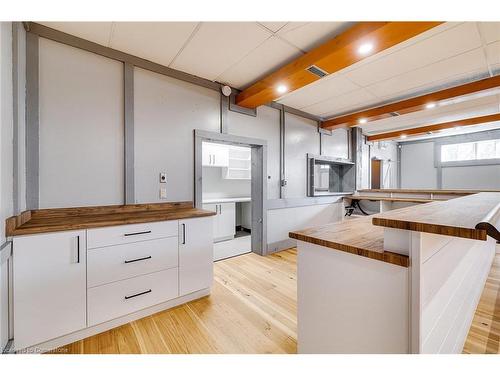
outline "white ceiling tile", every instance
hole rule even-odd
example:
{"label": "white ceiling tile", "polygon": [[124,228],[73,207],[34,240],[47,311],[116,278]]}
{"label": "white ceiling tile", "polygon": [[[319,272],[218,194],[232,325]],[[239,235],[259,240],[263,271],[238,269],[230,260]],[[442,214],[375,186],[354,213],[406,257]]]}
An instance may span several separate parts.
{"label": "white ceiling tile", "polygon": [[354,108],[370,105],[372,103],[377,101],[376,97],[364,89],[359,89],[352,92],[336,97],[331,98],[307,107],[303,108],[304,111],[320,116],[328,117],[334,114],[344,112]]}
{"label": "white ceiling tile", "polygon": [[114,28],[111,40],[110,46],[115,49],[161,64],[168,66],[188,39],[196,27],[197,23],[191,22],[116,22]]}
{"label": "white ceiling tile", "polygon": [[375,121],[370,122],[361,126],[364,132],[377,133],[429,125],[451,121],[468,117],[472,117],[498,113],[498,102],[497,95],[488,96],[460,102],[444,106],[440,106],[430,110],[424,110],[403,115]]}
{"label": "white ceiling tile", "polygon": [[40,22],[40,24],[90,41],[106,46],[108,46],[112,28],[112,22]]}
{"label": "white ceiling tile", "polygon": [[309,51],[341,33],[354,24],[350,22],[310,22],[288,30],[284,28],[279,31],[279,36],[304,51]]}
{"label": "white ceiling tile", "polygon": [[208,79],[213,80],[270,37],[273,34],[254,22],[212,22],[208,23],[202,23],[199,29],[171,65],[173,68]]}
{"label": "white ceiling tile", "polygon": [[386,80],[375,84],[368,87],[369,90],[377,96],[382,98],[391,97],[396,97],[401,95],[423,90],[428,87],[435,87],[443,85],[448,81],[455,81],[457,77],[469,74],[478,76],[480,72],[487,72],[487,66],[485,57],[482,48],[474,50],[424,67]]}
{"label": "white ceiling tile", "polygon": [[271,37],[218,77],[217,81],[225,83],[237,88],[242,88],[257,80],[263,76],[268,74],[275,69],[285,64],[291,60],[303,54],[299,49],[295,48],[275,37]]}
{"label": "white ceiling tile", "polygon": [[478,23],[479,25],[480,31],[484,39],[485,43],[491,43],[496,41],[500,41],[500,22],[480,22]]}
{"label": "white ceiling tile", "polygon": [[264,26],[271,31],[275,33],[276,32],[277,32],[287,24],[287,22],[257,22]]}
{"label": "white ceiling tile", "polygon": [[485,131],[499,129],[500,127],[500,121],[495,121],[497,122],[492,122],[478,125],[466,126],[455,128],[446,129],[442,131],[435,133],[431,135],[424,135],[420,136],[410,137],[404,140],[398,140],[398,142],[407,142],[424,139],[431,139],[448,136],[462,134],[467,134]]}
{"label": "white ceiling tile", "polygon": [[500,41],[486,45],[486,52],[488,63],[491,66],[495,66],[500,65]]}
{"label": "white ceiling tile", "polygon": [[282,35],[298,28],[304,26],[308,24],[308,22],[288,22],[287,24],[278,31],[278,35]]}
{"label": "white ceiling tile", "polygon": [[426,39],[364,65],[356,69],[350,69],[346,74],[347,77],[360,86],[367,86],[416,69],[442,60],[479,47],[481,46],[481,40],[475,23],[464,23],[460,25],[442,32],[430,38]]}
{"label": "white ceiling tile", "polygon": [[338,74],[331,74],[319,80],[300,89],[288,94],[280,99],[279,102],[288,106],[300,109],[304,108],[325,100],[325,99],[340,96],[360,88],[354,84],[343,76]]}

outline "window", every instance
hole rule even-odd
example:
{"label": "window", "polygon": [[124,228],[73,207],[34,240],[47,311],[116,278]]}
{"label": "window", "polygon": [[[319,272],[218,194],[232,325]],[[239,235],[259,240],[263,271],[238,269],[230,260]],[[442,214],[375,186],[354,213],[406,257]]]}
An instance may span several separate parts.
{"label": "window", "polygon": [[441,145],[441,162],[448,162],[491,159],[500,159],[500,138],[495,140],[488,140],[475,142]]}

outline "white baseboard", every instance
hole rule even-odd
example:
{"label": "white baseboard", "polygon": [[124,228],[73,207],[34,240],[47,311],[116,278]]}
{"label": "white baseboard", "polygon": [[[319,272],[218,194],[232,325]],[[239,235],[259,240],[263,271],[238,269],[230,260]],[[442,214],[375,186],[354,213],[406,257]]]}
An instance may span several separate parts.
{"label": "white baseboard", "polygon": [[[46,352],[71,343],[97,334],[125,324],[159,312],[188,302],[206,296],[210,294],[210,289],[208,288],[168,301],[159,304],[100,324],[95,326],[89,327],[79,331],[50,340],[28,348],[17,351],[17,353],[30,354],[34,354]],[[15,345],[15,331],[14,333],[14,342],[11,348],[16,352]]]}

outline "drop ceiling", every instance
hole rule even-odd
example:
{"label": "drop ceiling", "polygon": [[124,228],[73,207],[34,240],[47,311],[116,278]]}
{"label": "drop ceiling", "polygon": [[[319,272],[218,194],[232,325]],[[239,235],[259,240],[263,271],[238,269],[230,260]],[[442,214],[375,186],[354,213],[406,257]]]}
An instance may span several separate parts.
{"label": "drop ceiling", "polygon": [[[352,26],[349,22],[94,22],[40,22],[47,26],[185,72],[242,89],[263,77],[275,69],[300,56]],[[489,76],[500,74],[500,23],[468,22],[448,22],[382,52],[374,55],[280,98],[278,102],[324,118],[344,114]],[[471,98],[470,103],[455,103],[429,111],[424,111],[373,122],[363,125],[363,130],[368,134],[435,123],[447,119],[456,119],[499,110],[499,95],[490,95],[485,98]]]}

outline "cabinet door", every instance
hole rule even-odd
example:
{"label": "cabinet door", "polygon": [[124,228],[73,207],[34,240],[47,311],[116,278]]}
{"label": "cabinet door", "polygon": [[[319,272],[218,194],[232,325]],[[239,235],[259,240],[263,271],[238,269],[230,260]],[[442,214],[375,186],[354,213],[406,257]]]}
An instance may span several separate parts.
{"label": "cabinet door", "polygon": [[218,204],[203,204],[203,209],[214,212],[217,214],[214,216],[212,216],[213,226],[213,238],[215,239],[219,236],[218,231],[219,231],[218,224],[219,219],[218,221],[219,216],[218,211]]}
{"label": "cabinet door", "polygon": [[202,148],[202,166],[211,166],[213,150],[211,145],[206,143],[203,143]]}
{"label": "cabinet door", "polygon": [[69,231],[56,233],[14,237],[13,243],[14,313],[14,341],[15,349],[22,349],[82,329],[86,327],[86,240],[85,231]]}
{"label": "cabinet door", "polygon": [[229,165],[229,150],[227,146],[221,145],[215,145],[213,149],[213,155],[212,164],[213,166],[222,167],[228,167]]}
{"label": "cabinet door", "polygon": [[235,202],[229,203],[223,203],[219,204],[219,209],[218,230],[217,237],[227,239],[234,237],[235,233],[236,217]]}
{"label": "cabinet door", "polygon": [[213,276],[213,230],[212,217],[188,219],[179,221],[179,294],[182,296],[200,290],[211,287]]}

